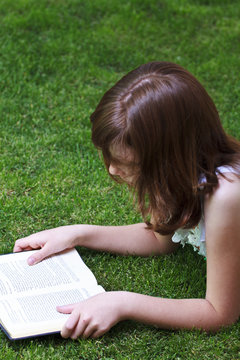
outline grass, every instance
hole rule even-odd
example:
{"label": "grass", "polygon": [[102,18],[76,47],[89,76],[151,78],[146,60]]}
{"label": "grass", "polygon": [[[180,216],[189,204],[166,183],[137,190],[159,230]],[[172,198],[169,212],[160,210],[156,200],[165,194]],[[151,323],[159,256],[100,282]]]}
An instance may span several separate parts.
{"label": "grass", "polygon": [[[240,139],[239,121],[240,105],[239,65],[240,55],[240,5],[238,1],[214,0],[111,0],[92,0],[88,2],[80,0],[0,0],[0,91],[0,131],[1,137],[0,176],[1,197],[0,220],[0,253],[10,252],[16,239],[40,230],[67,224],[86,223],[120,225],[139,221],[140,217],[133,209],[126,188],[115,184],[108,178],[103,166],[90,140],[90,129],[89,116],[104,92],[125,73],[143,63],[153,60],[164,60],[176,62],[187,68],[200,79],[213,98],[219,110],[225,129],[231,134]],[[240,357],[239,323],[214,335],[209,335],[195,331],[166,331],[131,322],[124,322],[119,324],[103,337],[97,340],[62,340],[59,335],[13,342],[8,341],[4,334],[0,332],[0,359],[42,359],[182,359],[227,359],[236,360]],[[158,258],[123,257],[82,250],[81,254],[106,290],[124,289],[154,295],[174,298],[204,296],[205,288],[205,262],[189,246],[174,255]]]}

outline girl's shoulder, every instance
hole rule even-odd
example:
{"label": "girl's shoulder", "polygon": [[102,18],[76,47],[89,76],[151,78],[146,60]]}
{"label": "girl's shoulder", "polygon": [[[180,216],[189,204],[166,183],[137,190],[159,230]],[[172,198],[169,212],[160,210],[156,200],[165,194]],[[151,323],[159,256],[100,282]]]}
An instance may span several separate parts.
{"label": "girl's shoulder", "polygon": [[240,206],[240,174],[239,174],[235,171],[227,171],[225,166],[224,168],[225,171],[221,171],[221,168],[218,169],[222,172],[218,172],[218,181],[219,181],[218,185],[210,196],[206,196],[206,198],[205,202],[210,202],[215,204],[215,206],[220,205],[224,205],[227,207],[233,206],[234,204]]}
{"label": "girl's shoulder", "polygon": [[[183,247],[186,244],[191,244],[198,253],[206,257],[206,239],[208,244],[214,242],[215,246],[223,242],[226,242],[226,238],[231,237],[231,241],[235,241],[236,235],[240,237],[240,180],[239,173],[231,167],[224,166],[217,169],[217,171],[219,182],[218,186],[214,189],[213,193],[205,195],[203,213],[200,223],[194,229],[180,229],[176,231],[172,238],[173,243],[181,243]],[[203,176],[199,183],[204,182],[204,176]],[[226,232],[227,227],[231,231]]]}
{"label": "girl's shoulder", "polygon": [[224,172],[224,176],[218,174],[219,180],[219,184],[210,195],[205,195],[204,208],[204,217],[206,229],[206,233],[210,233],[214,232],[218,233],[221,228],[224,233],[226,229],[232,229],[232,233],[240,232],[240,178],[238,174],[233,172]]}

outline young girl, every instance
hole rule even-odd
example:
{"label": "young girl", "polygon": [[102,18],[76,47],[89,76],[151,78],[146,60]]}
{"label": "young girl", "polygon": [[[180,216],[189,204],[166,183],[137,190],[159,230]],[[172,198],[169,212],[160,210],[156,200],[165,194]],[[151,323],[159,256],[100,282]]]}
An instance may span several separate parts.
{"label": "young girl", "polygon": [[191,242],[207,259],[207,284],[205,299],[168,299],[143,295],[124,291],[106,292],[79,303],[58,307],[58,311],[71,314],[61,332],[64,338],[91,337],[95,338],[102,335],[118,322],[128,318],[168,329],[188,329],[197,328],[209,331],[215,331],[238,320],[240,307],[240,143],[227,135],[222,128],[215,105],[200,83],[187,71],[175,64],[163,62],[153,62],[141,66],[125,76],[105,94],[91,117],[93,143],[101,151],[110,176],[127,183],[134,191],[145,223],[125,226],[106,226],[80,225],[66,226],[41,232],[16,241],[14,251],[33,249],[41,249],[28,259],[30,265],[38,262],[50,255],[75,246],[82,246],[93,249],[127,255],[131,254],[144,256],[166,254],[175,251],[180,243]]}

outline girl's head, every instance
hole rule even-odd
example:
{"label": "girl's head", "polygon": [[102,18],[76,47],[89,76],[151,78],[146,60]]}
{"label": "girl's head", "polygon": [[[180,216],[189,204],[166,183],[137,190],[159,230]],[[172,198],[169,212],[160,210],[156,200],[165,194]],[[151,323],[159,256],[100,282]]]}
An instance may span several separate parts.
{"label": "girl's head", "polygon": [[138,201],[140,209],[143,215],[150,214],[154,216],[154,229],[162,233],[169,233],[182,226],[191,226],[199,221],[200,211],[199,178],[204,174],[207,180],[205,188],[211,190],[218,182],[215,172],[216,167],[234,161],[234,154],[238,150],[239,157],[239,145],[227,136],[222,127],[217,110],[212,100],[200,83],[187,71],[178,65],[165,62],[153,62],[141,66],[127,74],[108,91],[104,95],[91,117],[92,125],[92,138],[94,145],[102,151],[106,166],[112,176],[117,175],[134,187],[138,194]]}

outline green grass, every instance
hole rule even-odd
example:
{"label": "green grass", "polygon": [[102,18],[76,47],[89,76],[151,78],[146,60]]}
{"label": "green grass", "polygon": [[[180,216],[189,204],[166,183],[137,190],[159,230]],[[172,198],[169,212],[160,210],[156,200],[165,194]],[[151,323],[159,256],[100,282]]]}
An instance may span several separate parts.
{"label": "green grass", "polygon": [[[40,230],[67,224],[82,223],[107,224],[128,224],[139,221],[140,217],[134,210],[126,188],[111,183],[91,142],[89,116],[104,92],[125,73],[143,63],[153,60],[164,60],[176,62],[187,68],[200,79],[213,98],[219,110],[225,129],[239,139],[240,89],[239,73],[240,51],[240,1],[216,0],[93,0],[89,1],[77,0],[0,0],[0,117],[0,134],[1,138],[0,175],[1,198],[0,219],[0,253],[10,252],[16,239]],[[13,342],[8,341],[4,334],[0,332],[0,359],[10,360],[17,359],[173,359],[227,359],[236,360],[240,358],[239,323],[214,335],[209,335],[195,331],[167,331],[131,322],[117,324],[109,333],[97,340],[64,340],[57,336],[52,336]],[[81,250],[84,260],[93,270],[101,284],[108,290],[124,289],[153,295],[177,298],[204,296],[205,288],[205,261],[187,246],[174,255],[158,258],[122,257]]]}

